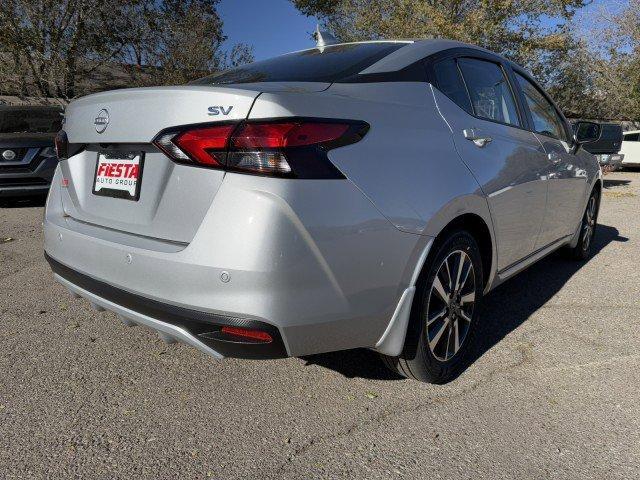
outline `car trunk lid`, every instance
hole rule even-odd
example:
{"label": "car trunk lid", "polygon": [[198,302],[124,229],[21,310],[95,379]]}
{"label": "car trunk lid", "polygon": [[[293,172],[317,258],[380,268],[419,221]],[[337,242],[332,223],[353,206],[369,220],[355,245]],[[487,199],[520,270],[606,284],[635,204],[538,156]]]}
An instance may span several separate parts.
{"label": "car trunk lid", "polygon": [[[191,241],[210,206],[224,177],[224,171],[174,163],[151,143],[161,130],[183,125],[218,122],[239,121],[247,117],[254,99],[259,95],[260,90],[199,86],[184,86],[118,90],[92,95],[72,102],[66,110],[64,129],[71,144],[82,144],[85,149],[60,164],[64,180],[63,205],[66,214],[80,221],[141,236],[186,243]],[[99,154],[115,157],[136,154],[142,157],[139,198],[135,200],[98,195],[93,192]]]}

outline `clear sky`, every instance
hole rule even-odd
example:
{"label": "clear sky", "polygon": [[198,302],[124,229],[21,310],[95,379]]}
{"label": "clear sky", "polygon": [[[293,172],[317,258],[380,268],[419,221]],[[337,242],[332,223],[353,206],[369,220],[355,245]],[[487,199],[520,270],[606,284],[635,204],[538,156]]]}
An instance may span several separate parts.
{"label": "clear sky", "polygon": [[[310,36],[315,29],[317,23],[316,19],[301,15],[288,0],[221,0],[218,11],[224,23],[224,32],[228,39],[228,46],[242,42],[252,45],[256,61],[288,52],[313,47],[314,43]],[[616,2],[617,0],[596,0],[582,11],[577,17],[578,22],[583,20],[585,15],[593,13],[601,6]]]}
{"label": "clear sky", "polygon": [[224,23],[224,32],[228,39],[227,43],[231,45],[243,42],[253,47],[255,59],[260,60],[288,52],[313,47],[315,43],[309,36],[315,29],[317,23],[315,19],[301,15],[297,9],[287,0],[222,0],[219,6],[218,11]]}

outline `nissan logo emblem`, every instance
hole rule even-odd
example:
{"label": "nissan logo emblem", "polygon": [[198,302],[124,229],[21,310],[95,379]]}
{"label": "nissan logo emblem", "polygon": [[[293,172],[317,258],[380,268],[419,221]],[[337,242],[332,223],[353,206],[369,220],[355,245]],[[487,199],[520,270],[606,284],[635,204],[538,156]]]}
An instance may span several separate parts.
{"label": "nissan logo emblem", "polygon": [[105,109],[103,109],[98,112],[98,114],[94,120],[95,131],[99,134],[103,133],[106,129],[109,123],[109,112]]}
{"label": "nissan logo emblem", "polygon": [[16,158],[16,154],[13,150],[7,149],[9,150],[4,150],[2,153],[2,158],[7,161],[10,161],[15,159]]}

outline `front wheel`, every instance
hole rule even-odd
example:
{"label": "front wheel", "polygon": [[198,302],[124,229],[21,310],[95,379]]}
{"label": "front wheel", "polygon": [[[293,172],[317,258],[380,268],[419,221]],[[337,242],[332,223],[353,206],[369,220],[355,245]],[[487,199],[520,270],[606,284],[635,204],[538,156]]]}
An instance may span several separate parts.
{"label": "front wheel", "polygon": [[569,255],[573,258],[579,260],[586,260],[590,256],[597,223],[597,219],[599,203],[599,191],[593,191],[589,199],[581,222],[578,242],[575,247],[569,249]]}
{"label": "front wheel", "polygon": [[404,376],[431,383],[445,383],[455,378],[464,366],[466,357],[473,344],[479,316],[479,309],[483,291],[483,275],[482,262],[479,248],[473,236],[465,231],[458,231],[451,234],[440,244],[435,254],[424,267],[413,304],[411,318],[403,351],[399,357],[382,356],[385,364],[394,371]]}

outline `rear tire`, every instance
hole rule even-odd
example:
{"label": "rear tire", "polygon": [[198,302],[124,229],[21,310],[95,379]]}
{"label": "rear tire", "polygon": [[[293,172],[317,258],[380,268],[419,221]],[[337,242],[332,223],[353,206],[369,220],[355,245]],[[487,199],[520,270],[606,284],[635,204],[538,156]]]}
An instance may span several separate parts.
{"label": "rear tire", "polygon": [[403,376],[425,382],[439,384],[448,382],[455,378],[465,366],[468,355],[475,342],[483,290],[483,266],[479,247],[473,236],[465,230],[453,232],[437,244],[435,252],[426,263],[421,274],[413,302],[411,316],[404,347],[401,355],[394,357],[382,355],[383,361],[388,368]]}
{"label": "rear tire", "polygon": [[585,260],[590,257],[597,224],[597,218],[599,210],[600,195],[598,191],[594,190],[591,194],[580,225],[579,240],[575,247],[568,249],[568,254],[572,259],[579,260]]}

